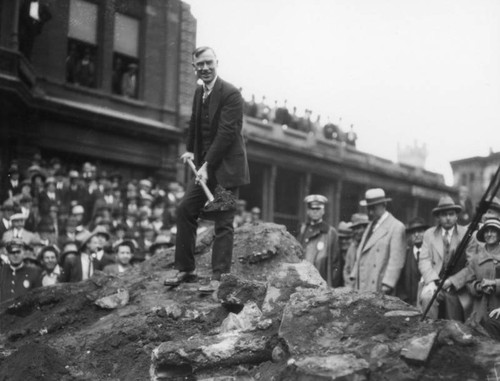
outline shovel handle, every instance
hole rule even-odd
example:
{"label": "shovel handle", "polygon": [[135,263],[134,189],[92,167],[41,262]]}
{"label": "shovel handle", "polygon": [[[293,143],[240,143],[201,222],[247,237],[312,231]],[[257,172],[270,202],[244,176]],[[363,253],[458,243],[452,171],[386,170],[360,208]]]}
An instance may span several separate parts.
{"label": "shovel handle", "polygon": [[213,202],[214,201],[214,197],[212,193],[209,189],[205,182],[198,176],[198,173],[196,168],[192,160],[191,159],[187,159],[186,161],[192,170],[198,180],[198,182],[201,186],[203,190],[206,195],[209,202]]}

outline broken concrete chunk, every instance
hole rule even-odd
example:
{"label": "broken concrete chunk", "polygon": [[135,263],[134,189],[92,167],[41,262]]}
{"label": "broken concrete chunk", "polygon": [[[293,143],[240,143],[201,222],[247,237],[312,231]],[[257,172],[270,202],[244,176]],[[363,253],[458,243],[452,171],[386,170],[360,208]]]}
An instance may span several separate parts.
{"label": "broken concrete chunk", "polygon": [[428,359],[437,337],[437,331],[430,334],[422,337],[410,339],[405,347],[401,351],[401,356],[408,360],[418,363],[425,363]]}
{"label": "broken concrete chunk", "polygon": [[360,359],[351,354],[344,354],[342,355],[332,355],[324,357],[315,357],[317,356],[307,357],[290,363],[280,375],[280,380],[304,380],[327,381],[363,381],[368,380],[369,365],[364,359]]}
{"label": "broken concrete chunk", "polygon": [[222,304],[229,305],[235,305],[242,306],[252,301],[258,304],[256,305],[262,306],[266,293],[267,285],[263,282],[247,280],[234,274],[223,274],[221,280],[217,295],[218,298]]}
{"label": "broken concrete chunk", "polygon": [[239,314],[230,313],[227,317],[223,322],[221,326],[221,333],[232,331],[251,331],[256,329],[259,321],[262,317],[262,313],[258,307],[254,302],[250,302],[252,303],[247,304]]}
{"label": "broken concrete chunk", "polygon": [[119,289],[116,293],[99,299],[95,301],[96,305],[104,309],[114,309],[123,307],[128,304],[129,300],[129,292],[125,289]]}
{"label": "broken concrete chunk", "polygon": [[384,314],[385,317],[413,317],[421,315],[421,312],[414,310],[392,310],[394,311],[389,311]]}

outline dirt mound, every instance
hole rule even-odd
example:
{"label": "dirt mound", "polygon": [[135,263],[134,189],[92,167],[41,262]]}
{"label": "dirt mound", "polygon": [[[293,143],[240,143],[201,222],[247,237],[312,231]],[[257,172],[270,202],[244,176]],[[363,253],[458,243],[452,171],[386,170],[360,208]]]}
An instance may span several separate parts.
{"label": "dirt mound", "polygon": [[0,381],[23,381],[32,380],[55,381],[68,381],[74,379],[66,367],[68,363],[63,354],[59,353],[48,345],[34,343],[23,345],[17,350],[0,363]]}

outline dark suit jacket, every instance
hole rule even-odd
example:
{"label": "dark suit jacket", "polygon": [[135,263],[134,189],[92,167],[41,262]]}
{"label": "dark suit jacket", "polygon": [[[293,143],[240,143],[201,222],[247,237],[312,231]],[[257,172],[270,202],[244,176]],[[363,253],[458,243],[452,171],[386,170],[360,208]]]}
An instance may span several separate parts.
{"label": "dark suit jacket", "polygon": [[250,182],[248,163],[242,132],[242,115],[243,103],[241,95],[237,88],[218,77],[215,83],[209,98],[209,116],[212,142],[204,158],[202,158],[202,143],[200,118],[202,103],[203,87],[199,86],[195,92],[191,119],[189,125],[187,141],[187,151],[195,153],[195,162],[199,167],[205,160],[208,164],[209,177],[213,173],[218,183],[226,188],[242,186]]}
{"label": "dark suit jacket", "polygon": [[[62,273],[60,277],[60,282],[78,282],[82,280],[82,265],[80,255],[73,254],[69,254],[65,256],[62,268]],[[94,270],[102,270],[104,266],[102,261],[94,260]]]}

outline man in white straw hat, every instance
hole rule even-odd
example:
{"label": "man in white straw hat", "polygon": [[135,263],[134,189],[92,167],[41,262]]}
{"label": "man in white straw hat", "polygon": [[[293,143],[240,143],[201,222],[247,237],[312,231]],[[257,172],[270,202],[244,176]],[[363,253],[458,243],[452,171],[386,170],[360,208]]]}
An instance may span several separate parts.
{"label": "man in white straw hat", "polygon": [[34,242],[39,240],[39,237],[37,233],[34,233],[25,229],[26,216],[23,213],[19,212],[11,215],[10,218],[10,223],[11,227],[3,235],[2,240],[4,244],[11,241],[15,239],[20,239],[25,245],[30,245]]}
{"label": "man in white straw hat", "polygon": [[[438,220],[438,225],[427,230],[424,234],[420,257],[418,266],[423,278],[423,286],[420,293],[419,303],[423,311],[426,309],[443,275],[444,270],[453,256],[459,244],[466,232],[466,228],[457,224],[458,216],[462,209],[460,205],[455,203],[451,197],[447,195],[440,198],[437,207],[433,209],[432,213]],[[470,298],[465,287],[467,279],[466,257],[464,253],[457,263],[451,274],[445,281],[442,289],[429,311],[427,316],[434,319],[441,318],[464,321],[464,307],[470,304]]]}
{"label": "man in white straw hat", "polygon": [[356,254],[357,258],[351,276],[354,280],[354,289],[361,291],[367,291],[382,292],[386,294],[392,294],[396,285],[405,262],[406,241],[405,228],[404,224],[387,211],[387,203],[392,200],[386,196],[384,190],[380,188],[374,188],[366,191],[364,200],[360,202],[360,206],[366,206],[370,223],[364,233]]}

